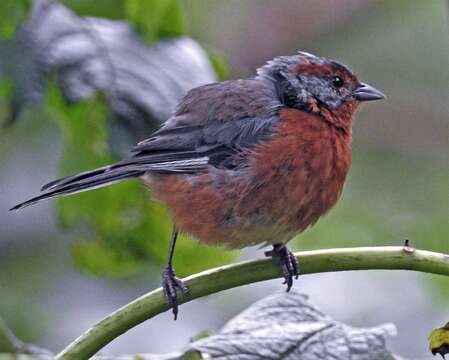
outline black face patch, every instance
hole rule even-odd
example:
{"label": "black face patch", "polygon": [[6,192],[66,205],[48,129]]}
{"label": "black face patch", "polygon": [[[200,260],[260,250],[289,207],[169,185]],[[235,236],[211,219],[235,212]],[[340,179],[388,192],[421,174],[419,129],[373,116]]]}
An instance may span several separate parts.
{"label": "black face patch", "polygon": [[289,107],[305,110],[309,110],[311,99],[315,101],[318,108],[325,107],[330,110],[337,110],[348,98],[358,82],[355,76],[348,67],[335,61],[305,53],[299,53],[298,55],[292,56],[283,56],[274,59],[258,70],[259,75],[270,77],[278,83],[283,104]]}
{"label": "black face patch", "polygon": [[299,75],[298,77],[303,88],[309,95],[316,99],[318,103],[326,106],[331,109],[338,109],[351,93],[352,89],[352,85],[344,81],[336,83],[335,76],[324,76],[320,77],[315,75]]}
{"label": "black face patch", "polygon": [[324,106],[330,109],[337,109],[342,105],[351,93],[351,89],[352,85],[348,83],[339,84],[335,84],[335,76],[327,76],[286,74],[286,83],[282,84],[285,99],[284,103],[290,107],[302,109],[307,108],[308,104],[308,99],[312,98],[316,101],[318,106]]}

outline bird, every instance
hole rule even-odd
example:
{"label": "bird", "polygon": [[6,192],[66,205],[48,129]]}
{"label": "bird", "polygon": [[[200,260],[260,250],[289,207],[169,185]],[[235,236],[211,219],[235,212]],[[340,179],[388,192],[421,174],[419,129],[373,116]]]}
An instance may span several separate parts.
{"label": "bird", "polygon": [[45,199],[73,194],[105,186],[128,179],[138,178],[151,189],[152,196],[167,207],[174,223],[169,248],[167,261],[162,273],[162,285],[166,300],[176,319],[178,314],[179,295],[189,296],[189,288],[177,277],[173,267],[173,257],[178,233],[186,233],[204,244],[224,246],[231,249],[255,245],[272,246],[272,250],[266,252],[279,267],[288,291],[299,274],[299,264],[287,245],[288,241],[314,224],[333,207],[341,195],[351,162],[352,127],[356,110],[361,102],[384,99],[385,95],[374,87],[360,81],[349,67],[340,62],[305,52],[298,52],[293,55],[275,57],[260,67],[253,77],[212,83],[193,88],[182,98],[173,114],[161,127],[132,149],[129,156],[114,164],[55,180],[43,186],[41,194],[15,206],[9,210],[18,210]]}

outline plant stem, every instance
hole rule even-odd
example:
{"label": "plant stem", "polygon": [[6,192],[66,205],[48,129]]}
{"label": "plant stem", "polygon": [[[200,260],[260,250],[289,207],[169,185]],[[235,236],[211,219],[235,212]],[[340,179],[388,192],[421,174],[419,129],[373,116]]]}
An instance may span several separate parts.
{"label": "plant stem", "polygon": [[[307,274],[337,271],[381,269],[391,269],[410,270],[449,276],[449,255],[421,250],[408,251],[403,247],[362,247],[356,248],[331,249],[300,252],[295,254],[300,264],[301,274]],[[87,359],[92,356],[107,344],[128,330],[142,322],[168,310],[161,287],[138,298],[112,313],[88,330],[56,356],[57,360],[75,360]],[[218,268],[208,270],[188,277],[182,280],[190,287],[190,298],[179,300],[182,303],[227,289],[243,285],[280,277],[279,268],[275,266],[271,259],[262,259],[223,266]]]}

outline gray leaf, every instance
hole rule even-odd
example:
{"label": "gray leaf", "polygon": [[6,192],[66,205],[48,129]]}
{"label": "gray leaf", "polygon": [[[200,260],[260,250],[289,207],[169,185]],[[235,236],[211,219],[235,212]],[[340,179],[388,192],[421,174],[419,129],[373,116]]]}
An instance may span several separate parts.
{"label": "gray leaf", "polygon": [[392,356],[386,348],[385,335],[394,335],[396,331],[394,325],[390,324],[381,325],[373,328],[359,329],[335,321],[310,304],[306,296],[295,291],[289,293],[281,292],[268,297],[254,304],[226,324],[219,333],[191,344],[188,350],[195,350],[201,352],[204,358],[234,360],[272,360],[276,359],[291,360],[295,359],[308,360],[330,359],[335,360],[383,360]]}
{"label": "gray leaf", "polygon": [[137,36],[130,25],[124,21],[115,21],[90,17],[80,17],[58,2],[47,0],[34,0],[29,20],[17,31],[15,42],[15,57],[13,75],[15,87],[13,102],[17,108],[11,110],[16,114],[24,105],[37,105],[41,103],[49,75],[55,71],[61,92],[68,102],[76,102],[90,97],[97,91],[102,91],[106,96],[112,110],[112,124],[118,128],[113,128],[113,132],[124,130],[131,137],[133,145],[137,133],[143,138],[171,115],[179,99],[190,89],[216,80],[214,72],[206,54],[198,44],[190,38],[184,37],[161,41],[152,47],[146,46]]}

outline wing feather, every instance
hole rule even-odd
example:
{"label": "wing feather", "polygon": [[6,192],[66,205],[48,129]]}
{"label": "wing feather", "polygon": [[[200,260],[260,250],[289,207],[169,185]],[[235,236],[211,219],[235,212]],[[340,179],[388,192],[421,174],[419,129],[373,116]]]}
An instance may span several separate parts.
{"label": "wing feather", "polygon": [[137,144],[132,156],[117,163],[50,182],[42,187],[43,193],[29,200],[15,206],[10,210],[16,210],[43,200],[60,195],[64,196],[112,184],[126,179],[138,177],[150,172],[161,173],[196,173],[210,166],[232,169],[244,165],[244,157],[240,156],[240,152],[248,149],[273,134],[278,123],[278,111],[282,108],[276,88],[271,81],[259,77],[254,79],[230,81],[206,85],[192,90],[182,100],[174,116],[149,138]]}

